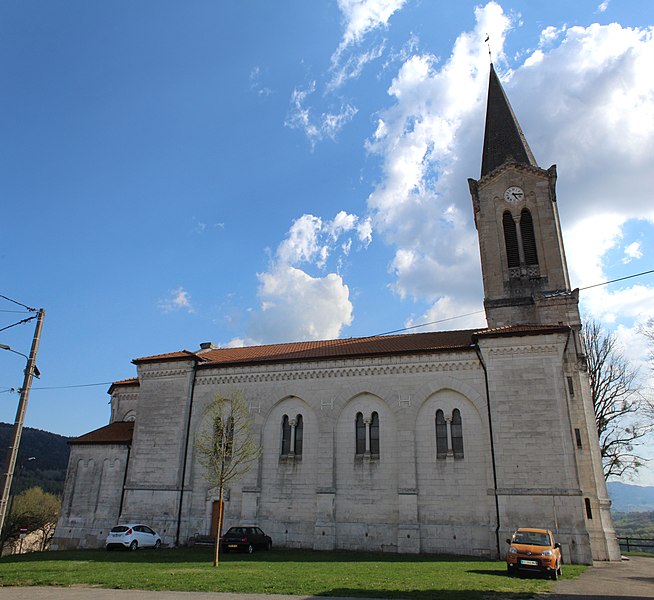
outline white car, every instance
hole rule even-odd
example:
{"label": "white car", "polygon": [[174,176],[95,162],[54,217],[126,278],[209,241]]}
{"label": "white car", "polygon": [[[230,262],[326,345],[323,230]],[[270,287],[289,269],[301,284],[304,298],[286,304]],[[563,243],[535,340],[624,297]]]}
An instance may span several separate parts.
{"label": "white car", "polygon": [[143,524],[122,524],[112,528],[107,537],[106,542],[106,550],[118,547],[122,547],[134,551],[141,547],[152,547],[159,550],[162,542],[159,535],[149,527]]}

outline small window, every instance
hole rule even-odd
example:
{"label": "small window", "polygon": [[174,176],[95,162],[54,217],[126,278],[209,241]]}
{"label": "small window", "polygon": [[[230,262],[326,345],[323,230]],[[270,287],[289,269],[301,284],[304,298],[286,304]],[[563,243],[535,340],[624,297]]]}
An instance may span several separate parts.
{"label": "small window", "polygon": [[451,429],[452,443],[452,448],[455,459],[464,457],[464,455],[462,421],[459,409],[454,409],[452,415]]}
{"label": "small window", "polygon": [[585,498],[585,501],[586,515],[589,520],[593,520],[592,512],[591,503],[589,498]]}
{"label": "small window", "polygon": [[371,417],[370,432],[370,453],[373,455],[379,455],[380,451],[379,421],[378,412],[373,412]]}
{"label": "small window", "polygon": [[302,455],[303,437],[303,419],[302,415],[298,414],[296,418],[295,435],[295,440],[294,449],[295,455]]}
{"label": "small window", "polygon": [[439,409],[436,413],[436,418],[435,422],[436,426],[437,459],[442,459],[446,458],[448,449],[447,432],[447,424],[444,417],[443,411]]}
{"label": "small window", "polygon": [[582,442],[580,430],[579,428],[575,428],[575,434],[576,444],[578,448],[582,448]]}
{"label": "small window", "polygon": [[288,415],[284,415],[282,421],[282,435],[281,454],[285,456],[290,453],[291,431]]}
{"label": "small window", "polygon": [[574,386],[572,377],[568,376],[567,379],[568,389],[570,397],[574,397]]}
{"label": "small window", "polygon": [[365,453],[366,439],[366,430],[364,421],[362,413],[357,413],[356,418],[355,426],[356,440],[356,455],[362,455]]}

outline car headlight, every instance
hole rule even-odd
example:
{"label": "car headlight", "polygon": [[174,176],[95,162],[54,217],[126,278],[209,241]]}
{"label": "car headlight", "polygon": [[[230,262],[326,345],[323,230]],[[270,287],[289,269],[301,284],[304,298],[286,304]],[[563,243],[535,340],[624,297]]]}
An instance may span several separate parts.
{"label": "car headlight", "polygon": [[509,549],[509,553],[512,554],[517,554],[518,551],[517,550],[515,547],[510,547]]}
{"label": "car headlight", "polygon": [[542,553],[543,556],[551,556],[553,555],[553,551],[551,550],[544,550]]}

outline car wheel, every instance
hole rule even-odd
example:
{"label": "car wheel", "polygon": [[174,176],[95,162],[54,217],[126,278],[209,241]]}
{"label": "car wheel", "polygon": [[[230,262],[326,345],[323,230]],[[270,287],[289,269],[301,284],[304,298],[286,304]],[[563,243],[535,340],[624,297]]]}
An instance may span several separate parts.
{"label": "car wheel", "polygon": [[555,568],[551,573],[551,578],[554,582],[555,581],[558,579],[558,568]]}
{"label": "car wheel", "polygon": [[247,551],[250,555],[251,554],[254,552],[254,546],[252,544],[248,544]]}
{"label": "car wheel", "polygon": [[507,565],[507,572],[510,577],[513,577],[515,574],[515,570],[511,565]]}
{"label": "car wheel", "polygon": [[108,545],[107,544],[106,549],[107,551],[111,551],[113,550],[112,546]]}
{"label": "car wheel", "polygon": [[267,542],[266,546],[266,550],[270,551],[272,547],[272,542],[268,541],[270,542]]}
{"label": "car wheel", "polygon": [[130,543],[129,548],[129,550],[132,551],[136,551],[138,548],[138,542],[135,540],[134,540]]}
{"label": "car wheel", "polygon": [[158,539],[155,543],[154,548],[155,550],[159,550],[161,547],[161,540]]}

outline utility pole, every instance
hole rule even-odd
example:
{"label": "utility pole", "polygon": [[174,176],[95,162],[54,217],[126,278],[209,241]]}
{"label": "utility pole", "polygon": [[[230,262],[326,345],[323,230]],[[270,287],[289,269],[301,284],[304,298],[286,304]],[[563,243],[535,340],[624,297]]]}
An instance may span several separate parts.
{"label": "utility pole", "polygon": [[34,336],[30,353],[24,373],[24,380],[21,392],[12,435],[11,445],[9,447],[4,470],[4,481],[2,493],[2,497],[0,501],[0,535],[5,521],[15,466],[21,438],[24,420],[28,402],[29,393],[36,368],[36,357],[39,345],[45,311],[42,307],[38,312]]}

